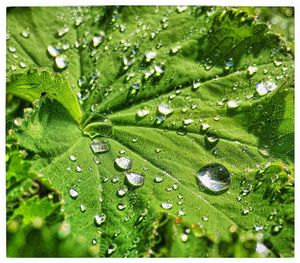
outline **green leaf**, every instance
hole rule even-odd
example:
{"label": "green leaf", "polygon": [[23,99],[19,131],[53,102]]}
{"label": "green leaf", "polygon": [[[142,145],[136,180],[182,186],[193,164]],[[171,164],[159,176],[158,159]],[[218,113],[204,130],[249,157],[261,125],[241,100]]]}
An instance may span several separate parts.
{"label": "green leaf", "polygon": [[[64,41],[72,45],[65,53],[71,63],[62,73],[66,80],[59,79],[61,88],[54,101],[49,73],[34,74],[35,83],[40,82],[49,87],[50,99],[42,97],[34,109],[12,133],[20,145],[32,154],[33,171],[43,175],[43,183],[51,185],[60,195],[71,232],[65,240],[80,240],[81,247],[92,256],[135,257],[157,256],[180,257],[242,257],[265,256],[256,252],[256,245],[263,243],[268,252],[267,256],[293,257],[294,220],[293,211],[294,113],[293,58],[284,42],[270,32],[265,24],[257,23],[247,16],[232,9],[201,7],[189,7],[183,12],[175,7],[83,7],[79,8],[48,8],[12,9],[9,13],[8,23],[13,42],[21,49],[20,57],[51,70],[51,61],[41,53],[34,60],[27,42],[40,40],[44,45],[44,53],[49,42],[61,45]],[[213,163],[221,163],[232,174],[229,190],[215,195],[198,184],[197,175],[200,168]],[[39,27],[35,29],[38,33],[45,23],[39,18],[42,13],[52,18],[47,34],[42,32],[24,40],[18,34],[22,27],[17,16],[30,15]],[[142,187],[132,187],[114,160],[122,155],[132,161],[131,171],[143,175],[145,180]],[[90,149],[93,138],[109,141],[110,151],[96,154]],[[69,87],[75,85],[79,78],[79,85],[74,91],[80,90],[79,100],[84,112],[82,119],[77,110],[78,103]],[[21,73],[23,97],[33,96],[29,88],[30,79]],[[69,28],[69,32],[58,39],[56,34],[61,25]],[[16,82],[11,82],[10,88],[22,98]],[[122,198],[116,193],[127,184],[128,191]],[[95,216],[107,216],[102,224],[95,222]],[[73,20],[82,16],[83,24],[76,26]],[[157,52],[152,60],[146,53],[150,51]],[[8,65],[13,65],[13,56],[8,56]],[[270,89],[263,95],[259,88]],[[163,178],[163,182],[157,183],[156,176]],[[71,250],[63,256],[73,256]],[[165,114],[161,107],[169,108]],[[231,244],[233,249],[226,250]]]}

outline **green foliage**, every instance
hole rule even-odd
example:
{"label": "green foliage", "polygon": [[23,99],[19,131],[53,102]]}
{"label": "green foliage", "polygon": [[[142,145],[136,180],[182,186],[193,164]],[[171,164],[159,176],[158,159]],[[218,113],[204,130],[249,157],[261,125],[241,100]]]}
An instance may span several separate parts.
{"label": "green foliage", "polygon": [[[7,91],[8,96],[7,119],[9,151],[7,157],[7,210],[8,256],[83,257],[292,257],[294,252],[294,89],[294,60],[288,44],[277,35],[270,31],[265,23],[261,23],[237,9],[208,7],[189,7],[185,10],[180,7],[35,7],[8,9]],[[229,190],[214,194],[199,185],[197,174],[200,168],[213,163],[222,163],[231,174]],[[131,172],[140,174],[145,178],[142,186],[134,187],[115,159],[127,156],[132,162]],[[96,153],[91,146],[105,140],[106,149],[104,153]],[[57,65],[56,57],[62,57],[66,63],[64,67]],[[59,54],[50,55],[49,46],[55,49]],[[128,191],[123,195],[118,192],[125,187]]]}

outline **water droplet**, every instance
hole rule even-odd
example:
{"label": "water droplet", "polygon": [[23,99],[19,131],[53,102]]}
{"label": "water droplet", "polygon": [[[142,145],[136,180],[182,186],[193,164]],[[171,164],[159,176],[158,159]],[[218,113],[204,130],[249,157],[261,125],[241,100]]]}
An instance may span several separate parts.
{"label": "water droplet", "polygon": [[67,67],[68,63],[68,62],[65,57],[61,56],[57,56],[55,59],[55,63],[58,69],[63,69]]}
{"label": "water droplet", "polygon": [[118,210],[122,211],[123,210],[126,208],[126,204],[122,203],[119,203],[117,206]]}
{"label": "water droplet", "polygon": [[188,119],[184,119],[183,122],[184,125],[190,125],[193,121],[194,120],[190,118]]}
{"label": "water droplet", "polygon": [[173,109],[167,105],[165,104],[161,104],[157,107],[159,108],[157,109],[159,113],[165,116],[167,116],[171,114],[172,112],[173,114]]}
{"label": "water droplet", "polygon": [[24,38],[29,38],[30,36],[30,32],[28,30],[24,30],[21,32],[21,36]]}
{"label": "water droplet", "polygon": [[86,210],[86,206],[84,204],[80,204],[80,210],[81,212],[85,212]]}
{"label": "water droplet", "polygon": [[99,213],[101,214],[97,214],[94,218],[94,221],[96,225],[96,226],[100,226],[105,222],[106,218],[106,214],[102,213]]}
{"label": "water droplet", "polygon": [[246,209],[243,209],[241,214],[244,215],[246,215],[250,212],[248,208],[244,208]]}
{"label": "water droplet", "polygon": [[60,53],[60,51],[56,48],[50,45],[47,47],[47,50],[50,56],[55,57],[57,57]]}
{"label": "water droplet", "polygon": [[271,229],[272,234],[275,235],[279,234],[281,231],[283,227],[282,225],[273,225]]}
{"label": "water droplet", "polygon": [[19,64],[21,68],[25,68],[27,65],[23,62],[21,61]]}
{"label": "water droplet", "polygon": [[201,130],[203,131],[207,131],[210,127],[207,123],[202,123],[201,126]]}
{"label": "water droplet", "polygon": [[200,81],[194,81],[193,84],[192,88],[193,90],[197,90],[200,86],[201,85]]}
{"label": "water droplet", "polygon": [[230,100],[232,101],[228,101],[227,105],[228,109],[234,109],[239,107],[239,102],[237,101]]}
{"label": "water droplet", "polygon": [[71,198],[76,199],[78,197],[78,193],[74,188],[70,188],[69,190],[69,194]]}
{"label": "water droplet", "polygon": [[69,30],[70,29],[66,27],[62,27],[64,28],[60,28],[57,32],[57,35],[60,37],[64,36]]}
{"label": "water droplet", "polygon": [[16,47],[10,46],[8,46],[8,50],[12,53],[15,53],[16,51]]}
{"label": "water droplet", "polygon": [[278,67],[282,65],[282,62],[277,60],[274,60],[274,64],[277,68]]}
{"label": "water droplet", "polygon": [[98,165],[99,164],[103,161],[102,160],[100,157],[96,156],[94,156],[93,159],[96,165],[97,164]]}
{"label": "water droplet", "polygon": [[83,22],[83,18],[80,16],[78,17],[76,17],[75,20],[75,25],[78,26]]}
{"label": "water droplet", "polygon": [[143,177],[140,173],[132,172],[127,172],[125,173],[127,182],[132,186],[137,187],[139,187],[143,185],[144,183],[144,175]]}
{"label": "water droplet", "polygon": [[119,149],[119,154],[125,154],[127,152],[123,149],[121,149],[120,151]]}
{"label": "water droplet", "polygon": [[155,123],[156,121],[156,124],[160,124],[165,121],[165,116],[157,116],[156,119]]}
{"label": "water droplet", "polygon": [[255,74],[257,72],[258,68],[255,66],[249,66],[247,69],[248,75],[251,76]]}
{"label": "water droplet", "polygon": [[177,10],[180,14],[181,13],[187,10],[188,6],[186,6],[180,5],[182,6],[177,6]]}
{"label": "water droplet", "polygon": [[182,233],[180,238],[182,242],[187,242],[188,240],[188,235],[186,233]]}
{"label": "water droplet", "polygon": [[271,81],[267,81],[265,82],[261,82],[256,85],[256,90],[259,96],[263,96],[267,94],[268,92],[272,92],[273,91],[277,88],[277,84]]}
{"label": "water droplet", "polygon": [[107,250],[106,254],[109,256],[113,254],[116,250],[117,249],[117,245],[113,243],[113,244],[110,245]]}
{"label": "water droplet", "polygon": [[17,119],[14,119],[14,124],[17,126],[21,126],[23,122],[23,119],[19,118],[15,118]]}
{"label": "water droplet", "polygon": [[215,194],[219,194],[224,192],[229,189],[229,188],[231,181],[230,173],[228,171],[222,164],[217,163],[213,163],[205,166],[200,169],[197,174],[198,183],[206,190],[210,192]]}
{"label": "water droplet", "polygon": [[76,169],[77,172],[82,172],[82,170],[81,166],[77,165],[75,169]]}
{"label": "water droplet", "polygon": [[169,202],[165,202],[161,204],[161,207],[166,210],[170,210],[173,206],[171,202],[167,201]]}
{"label": "water droplet", "polygon": [[164,178],[163,180],[163,177],[157,176],[154,178],[154,182],[159,183],[163,182]]}
{"label": "water droplet", "polygon": [[208,215],[204,215],[202,218],[203,221],[205,222],[209,221],[209,219]]}
{"label": "water droplet", "polygon": [[268,256],[270,252],[268,248],[262,243],[261,242],[257,242],[256,247],[256,253],[257,253],[261,256],[259,257],[264,257],[264,258],[268,257]]}
{"label": "water droplet", "polygon": [[97,241],[94,237],[92,240],[92,245],[96,245],[97,243]]}
{"label": "water droplet", "polygon": [[101,32],[97,35],[93,36],[92,40],[93,44],[93,47],[97,47],[98,46],[103,42],[105,35],[105,33],[103,32]]}
{"label": "water droplet", "polygon": [[270,157],[270,151],[269,147],[265,146],[264,147],[260,147],[258,150],[258,151],[262,157],[266,158]]}
{"label": "water droplet", "polygon": [[141,110],[137,110],[136,115],[141,118],[142,118],[148,115],[150,111],[147,109],[139,109]]}
{"label": "water droplet", "polygon": [[112,184],[113,183],[117,183],[119,181],[119,177],[117,176],[113,176],[111,179]]}
{"label": "water droplet", "polygon": [[94,139],[91,144],[90,146],[94,154],[99,153],[103,153],[109,151],[111,147],[109,141],[105,139],[101,138],[99,139]]}
{"label": "water droplet", "polygon": [[153,51],[147,51],[145,54],[146,62],[150,62],[151,60],[155,59],[155,58],[157,55],[157,53]]}
{"label": "water droplet", "polygon": [[176,54],[181,48],[181,46],[179,45],[176,46],[170,49],[170,53],[172,54]]}
{"label": "water droplet", "polygon": [[70,155],[69,158],[71,161],[75,162],[77,159],[74,155]]}
{"label": "water droplet", "polygon": [[115,159],[115,163],[117,166],[119,168],[123,170],[128,170],[130,169],[132,165],[132,161],[129,158],[125,157],[119,157]]}
{"label": "water droplet", "polygon": [[128,191],[127,185],[126,187],[124,184],[124,186],[117,190],[117,196],[122,197],[126,195]]}
{"label": "water droplet", "polygon": [[133,138],[132,141],[134,143],[135,143],[139,140],[137,138]]}
{"label": "water droplet", "polygon": [[160,153],[161,151],[161,149],[160,148],[156,148],[155,151],[156,153]]}
{"label": "water droplet", "polygon": [[156,77],[157,76],[160,76],[163,72],[164,74],[164,71],[163,67],[159,65],[155,65],[154,68]]}

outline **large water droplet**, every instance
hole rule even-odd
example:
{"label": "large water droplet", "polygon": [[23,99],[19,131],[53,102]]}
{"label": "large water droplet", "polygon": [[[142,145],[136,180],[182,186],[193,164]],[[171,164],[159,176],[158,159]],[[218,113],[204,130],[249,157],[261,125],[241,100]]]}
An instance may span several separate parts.
{"label": "large water droplet", "polygon": [[125,157],[119,157],[115,159],[115,163],[117,167],[123,170],[128,170],[130,169],[132,165],[132,161],[129,158]]}
{"label": "large water droplet", "polygon": [[256,85],[256,90],[259,96],[263,96],[267,94],[268,92],[272,92],[273,91],[277,88],[277,84],[271,81],[267,81],[265,82],[261,82]]}
{"label": "large water droplet", "polygon": [[56,48],[50,45],[47,47],[47,50],[50,55],[50,56],[55,57],[57,57],[60,53],[60,51]]}
{"label": "large water droplet", "polygon": [[78,197],[78,193],[74,188],[70,188],[69,190],[69,194],[71,198],[76,199]]}
{"label": "large water droplet", "polygon": [[90,146],[94,154],[99,153],[101,153],[106,152],[110,150],[110,144],[108,140],[100,138],[102,139],[94,139],[91,144]]}
{"label": "large water droplet", "polygon": [[97,226],[100,226],[105,222],[106,218],[106,214],[102,213],[101,214],[97,214],[94,218],[94,221]]}
{"label": "large water droplet", "polygon": [[234,109],[239,107],[239,102],[237,101],[230,100],[232,101],[228,101],[227,105],[228,109]]}
{"label": "large water droplet", "polygon": [[199,183],[202,188],[203,186],[204,190],[206,190],[211,193],[218,194],[222,193],[229,189],[229,188],[231,181],[231,177],[229,171],[221,164],[217,163],[213,163],[205,166],[200,169],[197,174],[198,183]]}
{"label": "large water droplet", "polygon": [[144,183],[144,176],[139,173],[133,172],[126,172],[126,179],[127,181],[131,186],[138,187],[142,186]]}

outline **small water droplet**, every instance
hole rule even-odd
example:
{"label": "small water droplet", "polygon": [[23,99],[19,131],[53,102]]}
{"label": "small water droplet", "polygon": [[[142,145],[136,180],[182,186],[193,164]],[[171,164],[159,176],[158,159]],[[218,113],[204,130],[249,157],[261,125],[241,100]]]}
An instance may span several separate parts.
{"label": "small water droplet", "polygon": [[204,215],[202,218],[203,221],[205,222],[209,221],[209,219],[208,215]]}
{"label": "small water droplet", "polygon": [[157,107],[159,108],[157,109],[159,113],[165,116],[167,116],[171,114],[172,112],[173,114],[173,109],[167,105],[165,104],[161,104]]}
{"label": "small water droplet", "polygon": [[139,173],[135,172],[127,172],[125,173],[127,182],[132,186],[137,187],[139,187],[143,185],[144,183],[144,176]]}
{"label": "small water droplet", "polygon": [[239,107],[239,102],[237,101],[230,100],[232,101],[228,101],[227,105],[228,109],[234,109]]}
{"label": "small water droplet", "polygon": [[163,177],[157,176],[154,178],[154,182],[159,183],[163,182],[164,181]]}
{"label": "small water droplet", "polygon": [[132,165],[132,161],[129,158],[125,157],[117,157],[115,160],[115,165],[116,163],[117,167],[123,170],[128,170],[130,169]]}
{"label": "small water droplet", "polygon": [[81,166],[77,165],[75,169],[76,169],[77,172],[82,172],[82,170]]}
{"label": "small water droplet", "polygon": [[83,21],[83,19],[80,15],[79,17],[76,17],[75,20],[75,26],[79,26]]}
{"label": "small water droplet", "polygon": [[99,139],[94,139],[91,144],[90,146],[94,154],[99,153],[103,153],[109,151],[111,147],[109,141],[105,139],[101,138]]}
{"label": "small water droplet", "polygon": [[61,56],[57,56],[55,59],[55,63],[58,69],[63,69],[67,67],[68,63],[68,62],[65,57]]}
{"label": "small water droplet", "polygon": [[56,48],[53,46],[49,45],[47,48],[47,50],[50,56],[53,57],[57,57],[60,53],[60,51]]}
{"label": "small water droplet", "polygon": [[57,35],[60,37],[64,36],[69,30],[69,28],[67,27],[62,27],[64,28],[60,28],[57,32]]}
{"label": "small water droplet", "polygon": [[282,225],[273,225],[271,229],[272,234],[275,235],[279,234],[281,231],[283,227]]}
{"label": "small water droplet", "polygon": [[177,6],[177,10],[180,14],[181,13],[187,10],[188,6],[180,5],[181,6]]}
{"label": "small water droplet", "polygon": [[155,58],[157,55],[157,53],[153,51],[147,51],[145,54],[146,62],[150,62],[151,60],[155,59]]}
{"label": "small water droplet", "polygon": [[257,72],[258,68],[255,66],[249,66],[247,69],[248,75],[251,76],[255,74]]}
{"label": "small water droplet", "polygon": [[156,153],[160,153],[161,151],[161,149],[160,148],[156,148],[155,151]]}
{"label": "small water droplet", "polygon": [[14,119],[14,124],[17,126],[21,126],[23,122],[23,119],[21,118],[18,118]]}
{"label": "small water droplet", "polygon": [[117,245],[113,243],[113,244],[110,245],[107,250],[106,254],[109,256],[113,254],[116,250],[117,249]]}
{"label": "small water droplet", "polygon": [[15,48],[17,47],[9,46],[8,45],[8,49],[11,53],[15,53],[17,49]]}
{"label": "small water droplet", "polygon": [[96,226],[100,226],[105,222],[106,218],[106,214],[102,213],[99,213],[101,214],[97,214],[94,218],[94,221],[96,225]]}
{"label": "small water droplet", "polygon": [[243,209],[241,214],[244,215],[246,215],[250,212],[248,208],[244,208],[246,209]]}
{"label": "small water droplet", "polygon": [[75,162],[77,159],[74,155],[70,155],[69,158],[71,161]]}
{"label": "small water droplet", "polygon": [[230,174],[226,168],[221,164],[217,163],[214,163],[206,165],[199,170],[197,174],[198,183],[203,187],[210,192],[215,194],[219,194],[224,192],[229,189],[229,187],[231,182],[231,178]]}
{"label": "small water droplet", "polygon": [[161,207],[166,210],[170,210],[173,206],[171,202],[167,201],[169,202],[165,202],[161,204]]}
{"label": "small water droplet", "polygon": [[147,109],[139,109],[141,110],[137,110],[136,115],[141,118],[142,118],[148,115],[150,111]]}
{"label": "small water droplet", "polygon": [[91,243],[93,244],[91,245],[96,245],[97,244],[97,240],[94,238],[93,238]]}
{"label": "small water droplet", "polygon": [[186,233],[182,233],[180,238],[182,242],[187,242],[188,240],[188,235]]}
{"label": "small water droplet", "polygon": [[117,196],[122,197],[126,195],[128,191],[128,187],[124,185],[125,186],[123,186],[119,189],[117,191]]}
{"label": "small water droplet", "polygon": [[27,65],[23,62],[21,61],[19,64],[21,68],[25,68]]}
{"label": "small water droplet", "polygon": [[93,44],[93,47],[97,47],[98,46],[103,42],[105,35],[105,33],[103,32],[101,32],[97,35],[93,36],[92,40]]}
{"label": "small water droplet", "polygon": [[193,84],[192,88],[193,90],[197,90],[200,86],[201,85],[200,81],[194,81]]}
{"label": "small water droplet", "polygon": [[80,204],[80,210],[81,212],[85,212],[86,210],[86,206],[84,204]]}
{"label": "small water droplet", "polygon": [[207,123],[202,123],[201,126],[201,130],[203,131],[207,131],[210,127]]}
{"label": "small water droplet", "polygon": [[69,194],[71,198],[76,199],[78,197],[78,193],[74,188],[70,188],[69,190]]}
{"label": "small water droplet", "polygon": [[122,211],[123,210],[126,208],[126,204],[124,203],[119,203],[117,206],[118,210]]}
{"label": "small water droplet", "polygon": [[28,30],[24,30],[21,32],[21,36],[24,38],[29,38],[30,36],[30,32]]}
{"label": "small water droplet", "polygon": [[183,122],[184,125],[190,125],[193,121],[194,120],[190,118],[188,119],[184,119]]}
{"label": "small water droplet", "polygon": [[170,53],[172,54],[176,54],[181,48],[181,46],[179,45],[176,46],[170,49]]}
{"label": "small water droplet", "polygon": [[103,161],[102,160],[100,157],[96,156],[94,156],[93,159],[96,165],[97,164],[98,165],[99,164]]}
{"label": "small water droplet", "polygon": [[139,140],[137,138],[133,138],[132,141],[134,143],[135,143]]}

